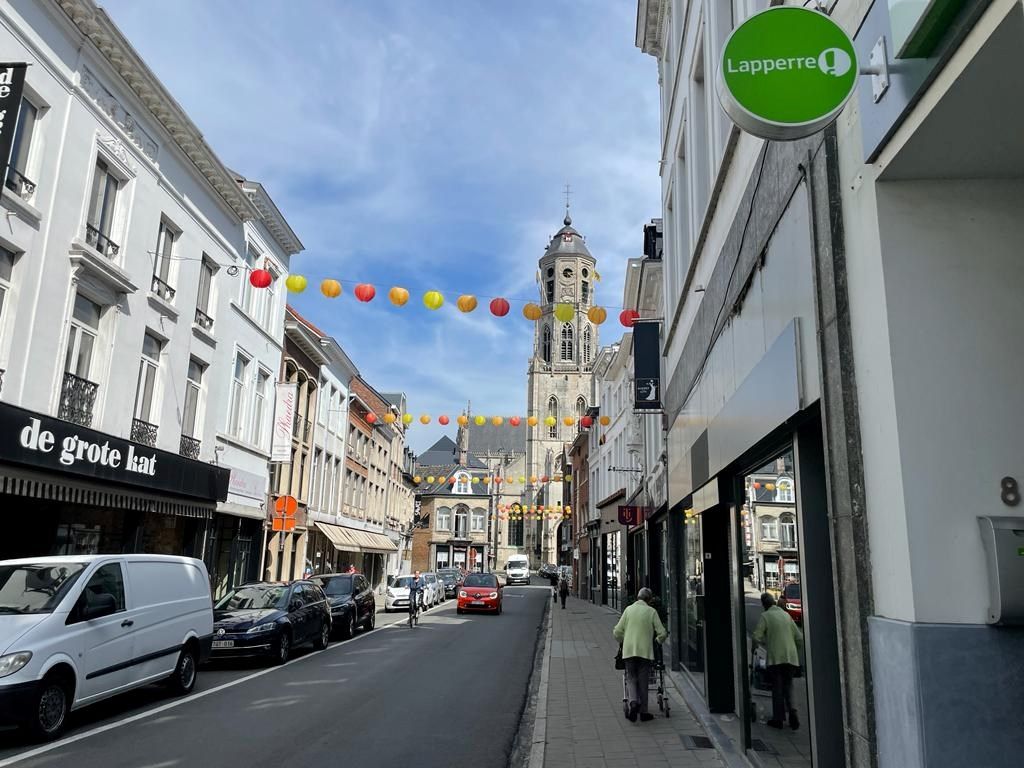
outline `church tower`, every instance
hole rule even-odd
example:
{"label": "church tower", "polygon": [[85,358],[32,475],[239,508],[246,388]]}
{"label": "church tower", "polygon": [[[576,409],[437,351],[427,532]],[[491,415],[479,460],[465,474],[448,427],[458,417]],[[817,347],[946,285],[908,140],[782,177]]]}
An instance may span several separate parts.
{"label": "church tower", "polygon": [[[596,278],[595,261],[579,232],[574,229],[567,209],[563,227],[552,238],[539,262],[538,282],[543,315],[535,324],[534,346],[528,372],[528,415],[537,417],[537,426],[527,428],[527,474],[531,477],[556,476],[560,471],[558,463],[565,444],[573,442],[580,428],[579,421],[592,403],[592,368],[598,343],[598,327],[589,321],[587,312],[593,305]],[[556,532],[561,520],[543,520],[524,522],[523,545],[533,567],[546,563],[558,563]],[[563,483],[529,484],[523,500],[524,505],[552,505],[560,503],[563,497]],[[573,308],[572,317],[565,322],[554,315],[558,304],[570,304]],[[566,416],[574,419],[572,427],[563,423]],[[545,423],[549,416],[556,420],[553,426]]]}

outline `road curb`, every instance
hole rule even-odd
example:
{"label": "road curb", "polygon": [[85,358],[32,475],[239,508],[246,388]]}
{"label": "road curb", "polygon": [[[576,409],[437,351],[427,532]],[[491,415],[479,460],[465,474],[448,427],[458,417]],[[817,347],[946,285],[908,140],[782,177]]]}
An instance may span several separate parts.
{"label": "road curb", "polygon": [[551,647],[553,634],[553,619],[554,613],[548,605],[547,617],[546,637],[537,696],[536,712],[532,732],[532,740],[528,768],[543,768],[545,758],[546,736],[547,704],[549,681]]}

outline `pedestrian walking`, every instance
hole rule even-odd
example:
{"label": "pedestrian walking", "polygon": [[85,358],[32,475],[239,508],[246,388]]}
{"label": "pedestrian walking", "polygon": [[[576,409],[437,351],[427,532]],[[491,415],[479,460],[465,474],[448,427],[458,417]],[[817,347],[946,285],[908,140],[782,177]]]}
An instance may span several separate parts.
{"label": "pedestrian walking", "polygon": [[801,630],[787,613],[776,605],[774,597],[765,592],[761,597],[763,612],[753,633],[755,648],[760,645],[766,649],[766,669],[771,683],[773,712],[772,718],[766,722],[769,727],[780,729],[784,727],[784,720],[788,711],[789,726],[795,731],[799,728],[799,717],[792,698],[793,679],[800,669],[800,656],[803,646],[803,636]]}
{"label": "pedestrian walking", "polygon": [[561,608],[565,610],[566,604],[566,600],[569,593],[569,586],[568,581],[564,574],[562,574],[558,583],[558,594],[561,600]]}
{"label": "pedestrian walking", "polygon": [[614,637],[621,644],[621,653],[625,666],[625,682],[627,702],[626,718],[635,722],[639,713],[640,720],[644,722],[654,719],[648,711],[648,687],[652,664],[655,657],[654,642],[663,643],[668,633],[656,611],[650,604],[653,594],[650,589],[645,587],[638,592],[637,601],[627,607],[613,630]]}

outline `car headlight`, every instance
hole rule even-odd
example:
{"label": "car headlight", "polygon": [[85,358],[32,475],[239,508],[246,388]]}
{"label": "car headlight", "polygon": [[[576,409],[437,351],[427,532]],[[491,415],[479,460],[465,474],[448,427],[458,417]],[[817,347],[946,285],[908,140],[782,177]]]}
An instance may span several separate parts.
{"label": "car headlight", "polygon": [[256,634],[273,631],[276,627],[275,623],[271,622],[255,626],[251,628],[247,631],[247,634]]}
{"label": "car headlight", "polygon": [[466,591],[462,590],[459,593],[459,597],[465,598],[468,597],[468,593]]}
{"label": "car headlight", "polygon": [[786,603],[786,608],[792,610],[799,610],[801,606],[797,604],[790,603]]}
{"label": "car headlight", "polygon": [[396,597],[392,590],[389,587],[386,591],[387,596],[392,598]]}
{"label": "car headlight", "polygon": [[490,593],[489,598],[492,599],[496,599],[498,596],[498,592],[495,591],[495,592]]}
{"label": "car headlight", "polygon": [[23,668],[29,662],[32,657],[32,652],[18,652],[0,657],[0,678],[13,674]]}

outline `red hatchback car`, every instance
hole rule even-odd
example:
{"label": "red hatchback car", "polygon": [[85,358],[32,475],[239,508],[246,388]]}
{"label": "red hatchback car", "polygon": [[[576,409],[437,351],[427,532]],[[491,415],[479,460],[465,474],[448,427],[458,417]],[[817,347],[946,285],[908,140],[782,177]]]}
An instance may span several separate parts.
{"label": "red hatchback car", "polygon": [[790,582],[785,587],[778,602],[785,612],[798,624],[802,624],[802,611],[801,586],[799,582]]}
{"label": "red hatchback car", "polygon": [[470,573],[465,578],[458,592],[457,613],[462,614],[467,611],[473,611],[492,612],[500,615],[502,611],[502,597],[503,589],[495,575],[491,573]]}

